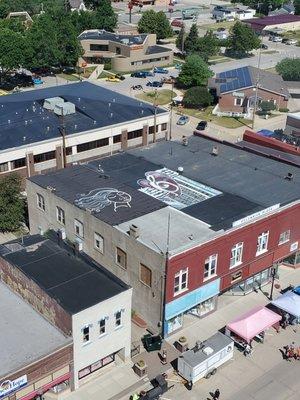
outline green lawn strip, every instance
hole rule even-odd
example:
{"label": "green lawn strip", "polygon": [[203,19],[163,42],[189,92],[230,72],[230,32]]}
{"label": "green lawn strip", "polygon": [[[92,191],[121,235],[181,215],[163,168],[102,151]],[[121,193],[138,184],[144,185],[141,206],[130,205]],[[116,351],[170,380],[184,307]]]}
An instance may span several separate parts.
{"label": "green lawn strip", "polygon": [[69,81],[78,81],[80,80],[79,76],[78,76],[74,74],[71,74],[61,73],[57,75],[59,77]]}
{"label": "green lawn strip", "polygon": [[136,95],[136,98],[145,101],[152,103],[156,102],[157,105],[165,105],[170,103],[172,98],[176,97],[176,93],[170,90],[166,89],[162,89],[162,90],[157,91],[157,96],[155,100],[155,96],[156,92],[154,91],[140,93]]}
{"label": "green lawn strip", "polygon": [[199,29],[213,30],[214,31],[218,29],[219,28],[223,28],[228,29],[232,27],[235,23],[237,21],[222,21],[224,22],[206,24],[204,25],[199,25]]}

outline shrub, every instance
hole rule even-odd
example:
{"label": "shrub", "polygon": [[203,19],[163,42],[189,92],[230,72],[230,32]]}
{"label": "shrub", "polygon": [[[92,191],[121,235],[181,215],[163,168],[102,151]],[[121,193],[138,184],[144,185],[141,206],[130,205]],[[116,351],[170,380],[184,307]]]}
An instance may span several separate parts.
{"label": "shrub", "polygon": [[183,100],[183,103],[185,107],[193,108],[206,107],[212,104],[213,100],[213,96],[209,93],[207,87],[200,86],[196,86],[189,89],[185,92]]}
{"label": "shrub", "polygon": [[287,108],[279,108],[279,111],[282,112],[287,112],[285,113],[289,112],[289,109]]}

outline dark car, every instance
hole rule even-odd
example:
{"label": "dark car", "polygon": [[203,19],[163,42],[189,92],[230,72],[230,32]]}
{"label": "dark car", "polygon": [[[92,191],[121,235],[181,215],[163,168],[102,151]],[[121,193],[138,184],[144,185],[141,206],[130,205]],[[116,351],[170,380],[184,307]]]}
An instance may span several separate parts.
{"label": "dark car", "polygon": [[168,74],[168,70],[164,68],[158,67],[154,67],[153,72],[156,73],[164,74]]}
{"label": "dark car", "polygon": [[133,85],[132,88],[134,90],[143,90],[143,89],[142,85]]}
{"label": "dark car", "polygon": [[261,44],[261,49],[268,49],[268,46],[265,44]]}
{"label": "dark car", "polygon": [[125,76],[118,74],[117,74],[114,76],[122,81],[125,80]]}
{"label": "dark car", "polygon": [[152,72],[148,71],[136,71],[138,72],[133,72],[131,75],[131,77],[144,78],[151,76],[155,76],[154,75]]}
{"label": "dark car", "polygon": [[159,81],[148,81],[146,85],[146,86],[155,87],[162,87],[163,85],[163,83]]}
{"label": "dark car", "polygon": [[197,130],[205,130],[207,126],[207,121],[201,121],[197,124],[196,129]]}

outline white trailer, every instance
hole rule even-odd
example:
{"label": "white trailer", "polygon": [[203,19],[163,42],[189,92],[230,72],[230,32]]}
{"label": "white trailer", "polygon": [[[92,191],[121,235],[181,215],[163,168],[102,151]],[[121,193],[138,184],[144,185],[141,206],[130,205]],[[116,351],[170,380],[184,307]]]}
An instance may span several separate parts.
{"label": "white trailer", "polygon": [[218,367],[233,357],[234,343],[231,338],[219,332],[203,342],[197,342],[194,348],[183,353],[178,359],[178,373],[191,384],[192,384],[204,377],[208,379],[212,375],[216,373]]}

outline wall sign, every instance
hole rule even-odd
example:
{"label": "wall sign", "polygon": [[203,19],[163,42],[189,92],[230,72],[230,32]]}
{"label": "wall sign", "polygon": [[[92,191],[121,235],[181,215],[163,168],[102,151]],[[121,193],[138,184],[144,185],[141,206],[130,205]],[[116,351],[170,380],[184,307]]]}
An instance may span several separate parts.
{"label": "wall sign", "polygon": [[27,384],[27,375],[24,375],[12,381],[8,380],[3,381],[0,385],[0,398],[3,398],[9,394],[15,391],[16,391]]}
{"label": "wall sign", "polygon": [[250,222],[254,219],[269,213],[279,208],[280,206],[280,204],[279,203],[262,210],[248,216],[239,220],[235,221],[232,223],[232,227],[240,226],[241,225]]}
{"label": "wall sign", "polygon": [[235,97],[243,98],[245,95],[243,92],[234,92],[231,94]]}

